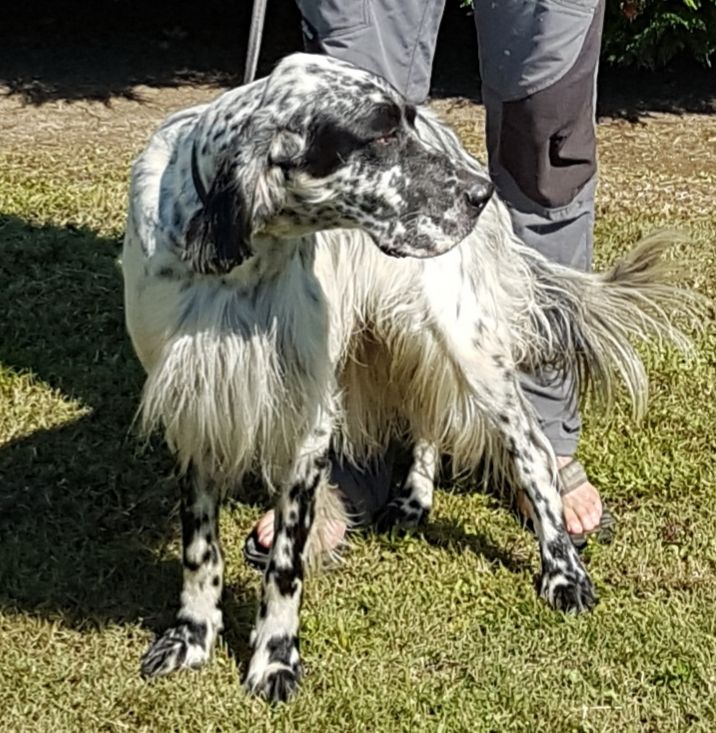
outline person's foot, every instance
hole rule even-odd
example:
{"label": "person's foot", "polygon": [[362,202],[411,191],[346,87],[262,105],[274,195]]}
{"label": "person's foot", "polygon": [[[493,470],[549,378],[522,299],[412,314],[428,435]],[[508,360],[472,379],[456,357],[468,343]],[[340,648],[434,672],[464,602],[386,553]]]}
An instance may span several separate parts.
{"label": "person's foot", "polygon": [[[598,526],[602,517],[603,509],[600,496],[596,488],[587,480],[562,495],[564,516],[566,527],[570,535],[579,535],[594,531]],[[557,467],[561,469],[573,461],[573,457],[557,456]]]}
{"label": "person's foot", "polygon": [[[602,520],[603,510],[601,499],[597,489],[586,479],[573,488],[563,486],[561,492],[565,525],[570,536],[583,538],[584,535],[595,530]],[[530,503],[521,491],[517,497],[517,507],[523,517],[532,519]],[[563,456],[557,456],[557,467],[561,470],[574,461],[573,457]]]}
{"label": "person's foot", "polygon": [[[259,519],[252,532],[256,537],[261,549],[259,551],[265,550],[267,556],[272,545],[274,537],[274,510],[269,510]],[[324,533],[324,546],[329,550],[337,548],[340,544],[345,536],[347,528],[345,523],[338,520],[328,520],[325,526]]]}

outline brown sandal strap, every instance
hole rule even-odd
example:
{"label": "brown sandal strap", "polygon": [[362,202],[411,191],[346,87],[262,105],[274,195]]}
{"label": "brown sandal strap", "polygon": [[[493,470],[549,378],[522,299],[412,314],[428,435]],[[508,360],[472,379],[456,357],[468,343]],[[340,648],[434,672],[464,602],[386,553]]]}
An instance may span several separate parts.
{"label": "brown sandal strap", "polygon": [[558,470],[560,482],[560,495],[564,496],[570,493],[589,481],[587,474],[582,464],[578,460],[574,459]]}

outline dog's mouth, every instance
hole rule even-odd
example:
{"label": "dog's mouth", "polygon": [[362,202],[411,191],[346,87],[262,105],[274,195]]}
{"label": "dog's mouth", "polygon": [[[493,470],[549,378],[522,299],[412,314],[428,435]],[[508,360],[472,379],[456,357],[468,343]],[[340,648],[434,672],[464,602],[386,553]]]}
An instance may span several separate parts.
{"label": "dog's mouth", "polygon": [[439,220],[427,216],[415,221],[398,235],[379,237],[374,237],[375,242],[384,254],[397,258],[410,257],[420,259],[427,259],[442,255],[460,245],[477,226],[478,220],[493,195],[494,187],[492,183],[480,201],[474,200],[456,210],[447,213]]}
{"label": "dog's mouth", "polygon": [[446,253],[457,247],[465,240],[472,230],[471,227],[463,236],[445,241],[436,241],[434,238],[426,236],[420,236],[411,245],[403,244],[398,244],[394,245],[382,243],[378,246],[384,254],[394,258],[401,258],[428,259],[436,257]]}

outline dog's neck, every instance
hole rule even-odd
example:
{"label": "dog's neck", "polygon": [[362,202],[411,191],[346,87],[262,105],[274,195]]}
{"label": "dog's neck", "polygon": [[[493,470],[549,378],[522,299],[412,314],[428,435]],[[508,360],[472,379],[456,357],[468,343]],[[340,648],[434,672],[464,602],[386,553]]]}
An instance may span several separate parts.
{"label": "dog's neck", "polygon": [[229,272],[221,276],[222,281],[237,283],[260,280],[271,280],[279,278],[285,273],[297,266],[307,271],[313,271],[316,243],[314,235],[291,239],[279,238],[263,235],[254,238],[252,244],[255,254]]}

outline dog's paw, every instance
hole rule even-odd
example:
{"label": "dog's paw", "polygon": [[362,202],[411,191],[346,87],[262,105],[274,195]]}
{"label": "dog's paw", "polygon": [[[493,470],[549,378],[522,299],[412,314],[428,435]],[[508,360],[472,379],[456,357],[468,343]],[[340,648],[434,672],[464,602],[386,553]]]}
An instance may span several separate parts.
{"label": "dog's paw", "polygon": [[292,635],[274,634],[261,642],[256,639],[259,635],[255,632],[252,644],[255,650],[252,656],[244,684],[247,692],[264,698],[273,703],[283,702],[290,698],[298,689],[303,670],[300,659],[298,637]]}
{"label": "dog's paw", "polygon": [[292,667],[274,664],[261,673],[255,673],[250,670],[245,682],[245,687],[248,693],[254,695],[262,697],[271,703],[287,702],[299,689],[302,675],[302,669],[300,664]]}
{"label": "dog's paw", "polygon": [[588,574],[581,566],[578,565],[572,568],[566,569],[553,568],[548,571],[543,571],[540,582],[540,595],[553,609],[566,613],[580,613],[591,610],[597,603],[598,599],[594,585]]}
{"label": "dog's paw", "polygon": [[179,621],[177,625],[169,629],[156,639],[144,655],[141,661],[141,670],[143,675],[148,677],[163,676],[182,668],[196,668],[207,662],[209,658],[209,649],[207,629],[207,624],[188,621]]}
{"label": "dog's paw", "polygon": [[395,528],[404,529],[415,528],[425,523],[430,512],[430,507],[425,507],[416,499],[409,497],[396,497],[389,502],[376,518],[375,523],[376,531],[386,533]]}

